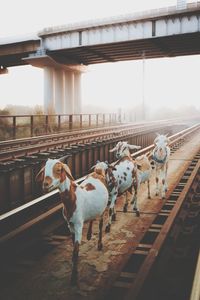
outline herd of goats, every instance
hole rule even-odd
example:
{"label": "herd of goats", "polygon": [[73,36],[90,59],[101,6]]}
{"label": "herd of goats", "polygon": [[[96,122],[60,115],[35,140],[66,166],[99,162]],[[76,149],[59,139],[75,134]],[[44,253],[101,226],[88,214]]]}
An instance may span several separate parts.
{"label": "herd of goats", "polygon": [[[116,215],[115,206],[117,197],[126,192],[129,192],[132,196],[131,202],[133,205],[133,210],[138,217],[140,215],[137,203],[137,196],[141,183],[147,182],[148,186],[148,198],[151,198],[149,182],[151,174],[152,166],[154,165],[156,177],[156,195],[159,195],[164,200],[167,189],[166,177],[167,177],[168,162],[170,154],[169,142],[169,138],[165,135],[158,134],[154,142],[155,147],[150,153],[140,156],[135,159],[131,158],[130,150],[142,148],[139,146],[131,145],[123,141],[118,142],[116,146],[109,151],[116,152],[117,161],[113,164],[97,161],[96,165],[92,167],[94,169],[81,184],[77,184],[74,179],[68,166],[57,159],[48,159],[44,167],[41,169],[36,178],[37,182],[42,182],[43,191],[46,193],[58,188],[60,193],[60,198],[63,204],[63,216],[66,221],[72,237],[73,245],[71,285],[77,285],[78,281],[78,263],[79,247],[81,243],[83,227],[84,222],[89,221],[89,225],[86,239],[90,240],[92,235],[92,225],[94,220],[99,217],[98,251],[102,249],[102,239],[103,217],[107,207],[109,212],[108,223],[105,228],[105,232],[110,232],[112,221],[116,221]],[[126,212],[129,203],[128,198],[126,193],[126,198],[123,210]]]}

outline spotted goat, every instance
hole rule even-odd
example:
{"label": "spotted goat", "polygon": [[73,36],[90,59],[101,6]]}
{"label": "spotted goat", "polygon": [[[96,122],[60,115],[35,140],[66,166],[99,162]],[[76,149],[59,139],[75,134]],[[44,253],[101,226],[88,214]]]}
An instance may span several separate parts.
{"label": "spotted goat", "polygon": [[[148,199],[151,199],[150,186],[150,179],[152,172],[152,167],[148,155],[144,154],[135,158],[134,161],[136,164],[137,168],[136,172],[137,176],[137,187],[134,192],[136,193],[136,197],[137,199],[137,194],[139,191],[141,184],[148,182],[147,183],[147,189],[148,195],[147,193]],[[124,207],[124,212],[126,212],[129,204],[128,198],[126,195],[126,201]]]}
{"label": "spotted goat", "polygon": [[[130,145],[127,142],[121,141],[110,151],[116,151],[116,158],[120,159],[119,162],[125,157],[129,157],[134,163],[136,167],[135,170],[135,177],[133,183],[134,191],[131,189],[128,190],[128,192],[134,193],[134,197],[133,195],[131,203],[134,204],[133,208],[136,212],[136,213],[139,217],[139,211],[137,203],[138,196],[138,192],[141,184],[147,182],[148,192],[148,196],[149,200],[151,198],[150,191],[150,178],[152,169],[151,164],[149,159],[149,155],[142,155],[133,160],[129,151],[134,149],[138,150],[141,148],[140,146]],[[123,210],[127,213],[127,209],[129,201],[127,191],[126,194],[126,198]]]}
{"label": "spotted goat", "polygon": [[[105,170],[107,185],[109,192],[109,220],[106,226],[106,232],[109,232],[111,227],[112,221],[116,221],[116,214],[115,205],[117,197],[121,195],[125,192],[128,191],[132,192],[132,188],[137,189],[137,175],[136,170],[137,172],[137,167],[135,163],[132,159],[130,154],[129,149],[140,149],[140,146],[130,145],[126,142],[119,142],[114,148],[109,151],[117,151],[117,156],[120,157],[120,149],[124,153],[121,157],[115,164],[111,166],[104,162],[100,162],[95,165],[95,170],[97,170],[101,163],[101,169]],[[137,199],[134,195],[133,203],[134,201],[133,209],[139,216],[139,211],[137,205]]]}
{"label": "spotted goat", "polygon": [[101,174],[94,172],[88,175],[84,181],[79,186],[75,181],[68,166],[56,159],[48,159],[43,169],[37,174],[37,181],[43,182],[42,186],[45,193],[58,188],[60,193],[60,197],[63,204],[63,215],[67,223],[72,236],[73,246],[72,264],[71,285],[77,285],[78,281],[78,263],[79,247],[81,243],[82,237],[83,225],[85,221],[89,221],[89,226],[87,234],[87,240],[91,239],[92,231],[92,224],[93,220],[99,217],[99,227],[98,250],[101,250],[103,246],[102,241],[103,215],[108,204],[108,191],[106,186],[105,177]]}

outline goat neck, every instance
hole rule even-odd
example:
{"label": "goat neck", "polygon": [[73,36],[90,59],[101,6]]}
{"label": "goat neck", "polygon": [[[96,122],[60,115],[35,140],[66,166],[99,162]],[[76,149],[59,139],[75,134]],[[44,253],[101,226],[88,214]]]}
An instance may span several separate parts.
{"label": "goat neck", "polygon": [[76,192],[77,186],[75,182],[71,180],[66,176],[65,180],[64,181],[60,183],[60,188],[59,186],[60,192],[60,198],[64,205],[64,213],[67,219],[68,219],[69,221],[73,214],[76,209],[76,201],[77,197],[76,196]]}

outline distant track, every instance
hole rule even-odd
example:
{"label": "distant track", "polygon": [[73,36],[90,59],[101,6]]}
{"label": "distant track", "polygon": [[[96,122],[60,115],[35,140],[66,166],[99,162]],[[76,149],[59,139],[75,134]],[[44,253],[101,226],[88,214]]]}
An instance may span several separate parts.
{"label": "distant track", "polygon": [[146,130],[151,130],[153,129],[158,130],[164,126],[176,124],[181,121],[174,120],[165,120],[146,122],[141,123],[121,124],[117,126],[113,126],[91,129],[79,130],[62,133],[41,136],[35,137],[12,140],[4,141],[0,142],[0,162],[6,161],[12,159],[18,158],[24,156],[32,155],[39,152],[44,151],[59,149],[75,144],[87,143],[88,142],[105,140],[119,138],[123,138],[130,134],[138,135]]}

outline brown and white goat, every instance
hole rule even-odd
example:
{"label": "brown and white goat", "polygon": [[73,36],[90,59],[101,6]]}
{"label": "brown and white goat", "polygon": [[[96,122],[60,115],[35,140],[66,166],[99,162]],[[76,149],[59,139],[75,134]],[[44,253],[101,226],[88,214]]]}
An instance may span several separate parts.
{"label": "brown and white goat", "polygon": [[92,228],[92,222],[96,217],[100,216],[99,229],[98,250],[102,250],[102,238],[103,216],[108,203],[108,191],[106,185],[104,176],[100,175],[95,172],[90,174],[80,185],[76,184],[73,178],[69,167],[58,160],[54,159],[48,159],[43,170],[40,171],[37,177],[37,181],[43,181],[43,188],[44,192],[49,192],[57,188],[59,189],[60,195],[63,205],[63,215],[68,224],[72,235],[72,239],[74,247],[73,251],[72,260],[73,265],[71,279],[71,284],[76,285],[78,281],[78,262],[79,248],[82,238],[83,225],[85,221],[90,221],[87,237],[89,239],[91,238]]}

